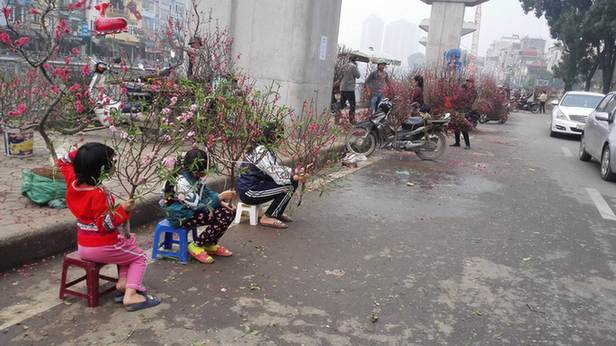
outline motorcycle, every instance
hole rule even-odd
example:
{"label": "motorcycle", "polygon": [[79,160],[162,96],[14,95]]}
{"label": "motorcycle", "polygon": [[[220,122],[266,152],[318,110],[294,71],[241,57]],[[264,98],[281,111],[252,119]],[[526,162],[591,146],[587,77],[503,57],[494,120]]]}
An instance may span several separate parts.
{"label": "motorcycle", "polygon": [[518,109],[524,111],[528,111],[534,113],[538,112],[539,108],[539,103],[530,100],[530,98],[526,99],[525,100],[524,98],[520,100],[518,107]]}
{"label": "motorcycle", "polygon": [[403,122],[401,128],[396,129],[392,126],[390,116],[393,104],[390,100],[384,99],[377,107],[378,111],[368,119],[355,125],[348,134],[346,140],[346,147],[350,152],[369,156],[378,148],[402,151],[414,151],[421,160],[436,160],[444,154],[446,146],[446,137],[445,132],[451,117],[448,113],[441,119],[435,119],[427,112],[417,117],[408,117]]}
{"label": "motorcycle", "polygon": [[[111,70],[109,65],[103,62],[94,61],[95,70],[89,86],[89,94],[97,104],[94,110],[95,115],[100,124],[107,127],[111,125],[109,121],[109,116],[114,112],[120,112],[122,118],[128,121],[138,119],[144,105],[151,103],[154,97],[154,93],[148,89],[147,84],[139,81],[125,83],[126,91],[126,95],[120,95],[117,91],[112,95],[107,94],[114,89],[107,89],[106,80],[107,75],[115,73]],[[163,69],[155,76],[146,77],[145,80],[149,79],[168,76],[175,67],[170,66]]]}

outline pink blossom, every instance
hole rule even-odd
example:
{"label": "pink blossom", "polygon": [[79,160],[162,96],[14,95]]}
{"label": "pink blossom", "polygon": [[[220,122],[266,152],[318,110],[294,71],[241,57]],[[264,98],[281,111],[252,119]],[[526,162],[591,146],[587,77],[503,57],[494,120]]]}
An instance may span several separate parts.
{"label": "pink blossom", "polygon": [[163,137],[163,141],[168,142],[170,142],[172,138],[171,137],[170,135],[166,134]]}
{"label": "pink blossom", "polygon": [[84,110],[84,108],[80,100],[76,100],[74,103],[75,107],[77,113],[82,113]]}
{"label": "pink blossom", "polygon": [[123,94],[123,95],[127,93],[128,91],[128,89],[127,88],[123,86],[121,89],[121,94]]}
{"label": "pink blossom", "polygon": [[196,104],[192,104],[190,107],[190,109],[193,113],[194,112],[197,110],[197,106]]}
{"label": "pink blossom", "polygon": [[194,137],[195,133],[194,131],[191,131],[187,133],[187,138],[189,139],[193,137]]}
{"label": "pink blossom", "polygon": [[12,12],[12,8],[7,6],[5,6],[2,8],[2,12],[5,18],[8,19],[10,16]]}
{"label": "pink blossom", "polygon": [[173,96],[170,100],[171,103],[169,104],[172,106],[176,104],[178,100],[178,98],[174,96],[174,98]]}
{"label": "pink blossom", "polygon": [[27,106],[24,104],[26,103],[20,103],[15,110],[7,112],[9,116],[18,117],[22,115],[27,111]]}
{"label": "pink blossom", "polygon": [[77,48],[73,48],[72,50],[72,54],[76,57],[80,55],[80,50]]}
{"label": "pink blossom", "polygon": [[7,32],[3,32],[1,33],[0,34],[0,42],[1,42],[7,45],[12,45],[12,42],[10,37]]}
{"label": "pink blossom", "polygon": [[313,123],[308,126],[308,132],[313,135],[318,133],[318,125],[315,123]]}
{"label": "pink blossom", "polygon": [[25,45],[29,42],[29,37],[25,36],[21,37],[15,41],[15,46],[17,47],[21,47]]}
{"label": "pink blossom", "polygon": [[72,59],[68,56],[67,55],[64,59],[65,64],[68,65],[70,64],[71,60]]}
{"label": "pink blossom", "polygon": [[30,9],[30,13],[33,15],[37,15],[41,13],[40,10],[36,9],[38,8],[31,7]]}
{"label": "pink blossom", "polygon": [[117,132],[117,128],[113,125],[111,125],[110,124],[109,129],[112,134]]}
{"label": "pink blossom", "polygon": [[171,110],[170,109],[165,107],[165,108],[162,109],[162,113],[165,115],[169,115],[171,112]]}
{"label": "pink blossom", "polygon": [[44,62],[43,67],[45,70],[49,70],[50,69],[50,65],[49,63],[45,63]]}
{"label": "pink blossom", "polygon": [[60,39],[61,38],[63,34],[67,34],[70,32],[66,21],[65,19],[61,19],[56,26],[54,30],[55,37],[56,39]]}
{"label": "pink blossom", "polygon": [[152,161],[152,159],[153,159],[151,155],[146,155],[146,156],[142,158],[142,163],[144,166],[148,166]]}
{"label": "pink blossom", "polygon": [[81,86],[77,83],[76,83],[68,89],[70,91],[68,92],[74,93],[80,90],[81,88]]}
{"label": "pink blossom", "polygon": [[175,166],[176,162],[176,158],[173,156],[169,156],[163,159],[163,164],[165,168],[169,169],[173,169]]}
{"label": "pink blossom", "polygon": [[84,66],[81,71],[82,75],[83,76],[85,77],[89,75],[91,71],[89,65],[87,64],[85,65]]}
{"label": "pink blossom", "polygon": [[120,134],[120,138],[125,139],[127,139],[129,136],[127,132],[125,131],[120,131],[119,136]]}

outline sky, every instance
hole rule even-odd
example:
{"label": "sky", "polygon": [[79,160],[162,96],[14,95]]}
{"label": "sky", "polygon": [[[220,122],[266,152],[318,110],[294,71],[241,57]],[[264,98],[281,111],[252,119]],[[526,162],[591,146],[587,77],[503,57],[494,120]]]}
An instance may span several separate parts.
{"label": "sky", "polygon": [[[383,19],[386,23],[397,20],[402,19],[418,24],[424,19],[430,17],[430,6],[418,0],[342,0],[342,9],[340,26],[339,43],[355,48],[359,48],[361,37],[362,24],[365,18],[372,14]],[[490,0],[482,5],[482,24],[480,36],[479,55],[485,55],[490,43],[502,37],[517,34],[524,36],[538,37],[550,40],[549,29],[545,20],[536,18],[533,13],[525,15],[518,0]],[[474,8],[466,8],[466,21],[474,21]],[[462,42],[462,47],[470,49],[472,35],[468,35]],[[422,31],[422,35],[427,34]]]}

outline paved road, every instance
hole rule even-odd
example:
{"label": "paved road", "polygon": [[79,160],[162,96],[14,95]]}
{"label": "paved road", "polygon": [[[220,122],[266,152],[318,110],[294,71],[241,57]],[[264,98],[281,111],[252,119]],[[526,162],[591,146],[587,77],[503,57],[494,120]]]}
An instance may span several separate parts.
{"label": "paved road", "polygon": [[[488,345],[512,344],[519,345],[612,345],[616,343],[616,238],[609,212],[616,209],[616,185],[600,181],[598,164],[577,161],[577,141],[548,137],[547,117],[516,113],[507,125],[487,124],[472,138],[474,151],[452,150],[439,162],[422,162],[412,155],[384,154],[381,159],[341,180],[326,195],[309,194],[294,215],[297,219],[290,230],[282,232],[242,226],[232,229],[223,242],[237,254],[208,266],[192,262],[184,267],[172,261],[158,261],[149,267],[146,282],[153,292],[163,297],[164,303],[158,308],[130,314],[106,300],[101,308],[86,309],[82,302],[70,299],[63,303],[56,299],[60,263],[58,257],[0,277],[0,344],[127,344],[208,345],[212,344],[399,345],[417,344]],[[140,236],[146,246],[150,235],[145,231]]]}

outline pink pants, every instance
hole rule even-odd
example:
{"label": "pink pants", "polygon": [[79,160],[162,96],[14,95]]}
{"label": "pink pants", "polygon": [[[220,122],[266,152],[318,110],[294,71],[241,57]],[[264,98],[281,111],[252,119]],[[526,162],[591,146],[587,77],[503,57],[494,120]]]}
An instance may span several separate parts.
{"label": "pink pants", "polygon": [[119,277],[127,279],[126,287],[135,289],[141,291],[146,291],[142,283],[145,270],[147,266],[147,257],[143,250],[137,246],[134,234],[130,239],[118,238],[120,239],[116,244],[96,247],[78,246],[78,253],[82,259],[99,263],[112,264],[118,265]]}

